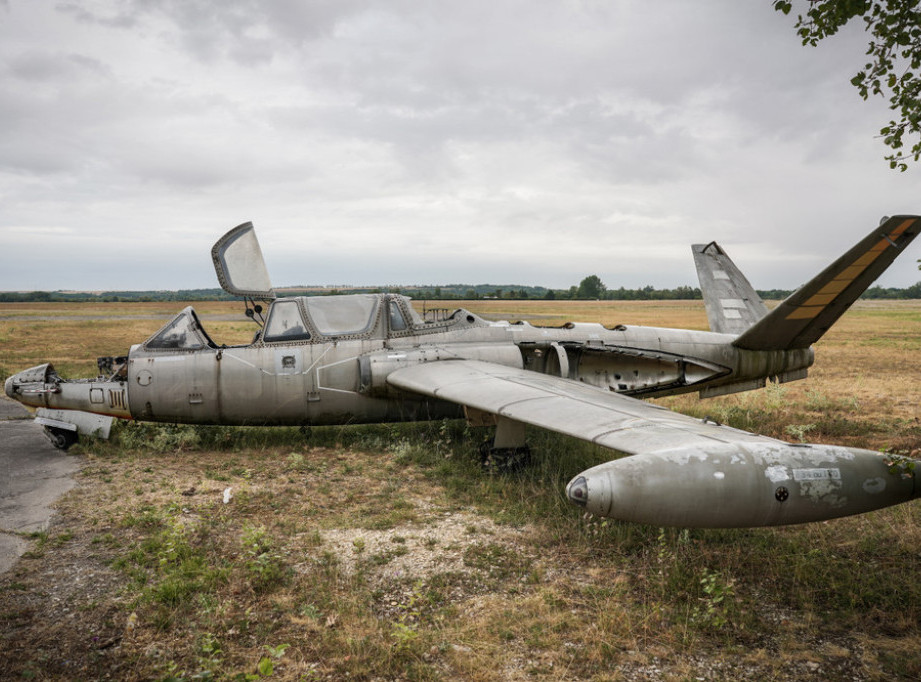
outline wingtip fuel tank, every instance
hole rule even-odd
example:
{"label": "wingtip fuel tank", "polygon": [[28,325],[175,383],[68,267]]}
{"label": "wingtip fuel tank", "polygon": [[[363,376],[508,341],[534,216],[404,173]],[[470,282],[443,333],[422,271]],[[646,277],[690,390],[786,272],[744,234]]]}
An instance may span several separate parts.
{"label": "wingtip fuel tank", "polygon": [[715,528],[734,528],[785,525],[819,521],[872,511],[905,502],[921,495],[914,472],[883,454],[867,450],[825,445],[775,443],[720,444],[705,450],[693,448],[643,454],[608,462],[579,473],[566,487],[569,500],[594,515],[659,526]]}

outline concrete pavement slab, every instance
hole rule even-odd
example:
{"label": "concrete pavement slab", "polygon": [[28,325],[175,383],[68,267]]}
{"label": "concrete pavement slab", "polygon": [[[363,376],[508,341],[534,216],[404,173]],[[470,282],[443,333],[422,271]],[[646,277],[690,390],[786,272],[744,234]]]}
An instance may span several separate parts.
{"label": "concrete pavement slab", "polygon": [[27,419],[32,416],[27,409],[21,404],[9,399],[3,395],[2,391],[0,391],[0,420],[17,419]]}
{"label": "concrete pavement slab", "polygon": [[29,544],[16,533],[38,532],[46,527],[53,513],[50,505],[76,484],[71,475],[80,469],[80,460],[54,448],[45,436],[40,425],[31,420],[28,412],[18,404],[0,397],[0,574],[10,569]]}

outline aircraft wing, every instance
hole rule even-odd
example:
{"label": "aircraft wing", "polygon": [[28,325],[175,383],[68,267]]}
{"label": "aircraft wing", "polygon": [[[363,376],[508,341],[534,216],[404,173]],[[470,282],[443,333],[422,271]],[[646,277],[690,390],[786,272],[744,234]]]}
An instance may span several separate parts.
{"label": "aircraft wing", "polygon": [[660,406],[565,378],[475,360],[450,360],[423,364],[394,371],[388,377],[388,382],[396,388],[462,405],[585,440],[626,454],[638,454],[682,448],[706,448],[721,444],[748,442],[776,443],[780,441],[673,412]]}
{"label": "aircraft wing", "polygon": [[830,519],[870,511],[921,497],[921,484],[881,453],[832,445],[792,444],[675,413],[650,403],[560,377],[479,361],[445,359],[396,370],[387,377],[390,384],[403,390],[468,406],[513,420],[539,426],[633,455],[600,464],[578,474],[566,487],[569,500],[591,514],[659,526],[732,528],[782,525]]}

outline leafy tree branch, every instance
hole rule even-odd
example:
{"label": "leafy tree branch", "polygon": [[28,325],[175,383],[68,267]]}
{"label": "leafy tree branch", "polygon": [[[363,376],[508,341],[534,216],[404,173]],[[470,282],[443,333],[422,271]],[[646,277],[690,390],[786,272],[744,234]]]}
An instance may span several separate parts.
{"label": "leafy tree branch", "polygon": [[[851,81],[865,101],[871,94],[888,98],[890,109],[896,116],[879,131],[883,141],[892,151],[886,158],[891,168],[906,171],[909,159],[918,162],[921,157],[921,45],[921,0],[808,0],[809,9],[798,17],[795,27],[804,45],[816,46],[821,41],[833,35],[856,17],[861,17],[870,39],[866,54],[870,59]],[[795,4],[790,0],[773,0],[774,9],[788,15]]]}

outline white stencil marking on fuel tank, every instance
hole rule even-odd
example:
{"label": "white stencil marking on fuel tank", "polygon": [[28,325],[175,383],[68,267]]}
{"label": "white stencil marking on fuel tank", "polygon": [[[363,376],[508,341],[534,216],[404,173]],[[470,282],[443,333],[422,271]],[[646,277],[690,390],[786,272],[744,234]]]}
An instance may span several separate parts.
{"label": "white stencil marking on fuel tank", "polygon": [[841,480],[840,470],[836,468],[812,468],[810,469],[793,469],[793,477],[795,481],[808,481],[831,480]]}

